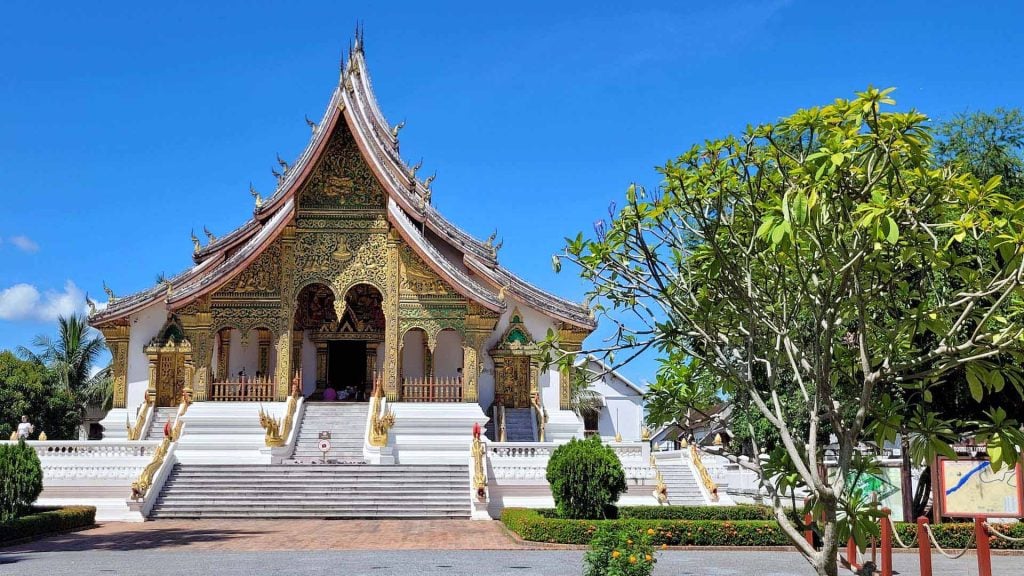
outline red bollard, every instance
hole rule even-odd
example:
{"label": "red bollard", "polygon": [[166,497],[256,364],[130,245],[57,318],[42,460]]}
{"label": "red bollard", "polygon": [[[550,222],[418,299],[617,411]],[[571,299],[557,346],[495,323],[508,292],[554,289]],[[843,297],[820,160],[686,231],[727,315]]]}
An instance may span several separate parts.
{"label": "red bollard", "polygon": [[977,552],[979,576],[992,576],[991,557],[988,532],[986,527],[984,518],[975,517],[975,537],[977,548]]}
{"label": "red bollard", "polygon": [[847,558],[851,567],[855,570],[859,569],[861,567],[857,561],[858,557],[858,549],[855,541],[853,537],[851,536],[848,541],[847,548]]}
{"label": "red bollard", "polygon": [[917,518],[917,533],[919,554],[920,572],[921,576],[932,576],[931,550],[931,546],[926,527],[928,523],[928,519],[923,516]]}
{"label": "red bollard", "polygon": [[892,529],[893,527],[890,518],[891,510],[888,508],[882,508],[881,527],[881,572],[882,576],[892,576],[893,572],[892,565],[892,544],[893,538]]}
{"label": "red bollard", "polygon": [[812,547],[814,547],[814,538],[813,531],[810,527],[812,523],[812,517],[811,513],[807,513],[804,517],[804,523],[807,528],[805,529],[804,534],[806,540],[808,544]]}

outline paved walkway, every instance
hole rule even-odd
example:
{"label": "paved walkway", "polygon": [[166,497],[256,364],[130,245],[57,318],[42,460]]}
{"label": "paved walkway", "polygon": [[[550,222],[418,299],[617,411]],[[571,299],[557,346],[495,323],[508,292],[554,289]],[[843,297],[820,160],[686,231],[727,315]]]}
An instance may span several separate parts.
{"label": "paved walkway", "polygon": [[443,549],[476,550],[480,549],[503,550],[528,548],[512,538],[501,523],[464,520],[366,520],[162,520],[142,523],[108,523],[92,529],[55,536],[17,546],[0,549],[0,553],[99,550],[121,551],[144,550],[207,550],[232,551],[323,550]]}
{"label": "paved walkway", "polygon": [[[313,520],[264,521],[164,521],[135,524],[108,524],[94,529],[55,536],[17,546],[0,548],[0,576],[82,576],[115,574],[149,576],[177,576],[181,574],[236,576],[257,574],[334,575],[339,574],[481,576],[528,575],[577,576],[582,573],[582,549],[542,549],[514,540],[499,522],[447,521],[335,521]],[[740,551],[675,549],[659,552],[655,575],[726,576],[798,576],[812,573],[805,560],[793,551]],[[933,559],[936,576],[977,575],[977,561],[971,554],[954,562],[936,555]],[[1024,563],[1021,556],[997,556],[993,558],[994,576],[1018,576]],[[916,554],[901,553],[894,556],[896,572],[902,576],[918,575]]]}

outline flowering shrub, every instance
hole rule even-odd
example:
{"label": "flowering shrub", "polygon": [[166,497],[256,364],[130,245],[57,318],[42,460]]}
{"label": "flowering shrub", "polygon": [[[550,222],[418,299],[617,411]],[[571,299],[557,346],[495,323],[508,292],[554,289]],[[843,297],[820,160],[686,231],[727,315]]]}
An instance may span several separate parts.
{"label": "flowering shrub", "polygon": [[605,526],[596,531],[590,543],[590,549],[585,556],[585,576],[648,576],[652,571],[656,561],[651,536],[653,530],[620,529]]}

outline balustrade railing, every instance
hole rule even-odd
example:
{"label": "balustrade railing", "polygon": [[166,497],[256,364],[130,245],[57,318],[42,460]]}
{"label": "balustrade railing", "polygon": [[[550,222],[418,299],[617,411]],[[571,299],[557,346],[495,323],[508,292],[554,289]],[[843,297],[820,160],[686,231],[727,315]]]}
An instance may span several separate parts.
{"label": "balustrade railing", "polygon": [[690,444],[690,455],[693,465],[696,470],[704,488],[712,501],[717,502],[719,498],[717,491],[717,486],[701,459],[699,450],[694,444]]}
{"label": "balustrade railing", "polygon": [[274,401],[276,397],[276,383],[273,379],[262,377],[242,377],[237,380],[211,383],[209,397],[209,401],[254,401],[267,402]]}
{"label": "balustrade railing", "polygon": [[127,441],[123,442],[109,441],[28,441],[27,444],[34,449],[44,464],[54,458],[67,459],[95,459],[123,457],[147,457],[152,456],[159,442],[155,441]]}
{"label": "balustrade railing", "polygon": [[461,402],[463,398],[463,383],[461,377],[438,378],[434,377],[422,377],[418,378],[403,378],[401,400],[407,402]]}

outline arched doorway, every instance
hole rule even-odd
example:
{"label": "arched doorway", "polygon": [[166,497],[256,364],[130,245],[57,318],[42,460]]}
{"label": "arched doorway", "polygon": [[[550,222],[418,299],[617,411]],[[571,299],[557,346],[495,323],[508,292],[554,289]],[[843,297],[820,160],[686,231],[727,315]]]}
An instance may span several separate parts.
{"label": "arched doorway", "polygon": [[303,333],[300,338],[308,338],[315,349],[316,383],[312,396],[316,399],[334,396],[341,400],[364,401],[369,397],[378,362],[377,349],[384,338],[383,296],[378,289],[368,284],[356,284],[345,293],[343,305],[339,306],[333,291],[325,284],[312,284],[303,288],[298,297],[294,329]]}

